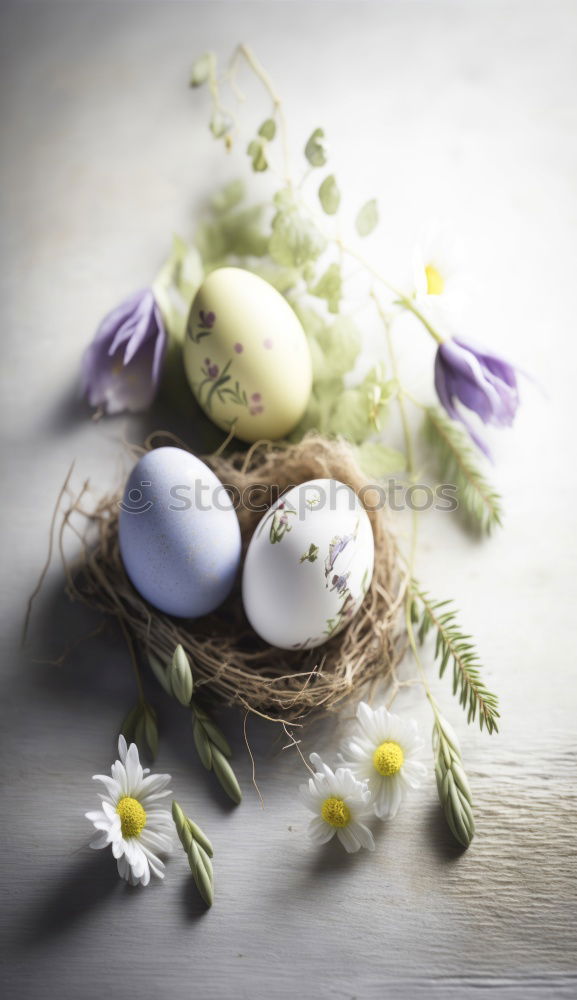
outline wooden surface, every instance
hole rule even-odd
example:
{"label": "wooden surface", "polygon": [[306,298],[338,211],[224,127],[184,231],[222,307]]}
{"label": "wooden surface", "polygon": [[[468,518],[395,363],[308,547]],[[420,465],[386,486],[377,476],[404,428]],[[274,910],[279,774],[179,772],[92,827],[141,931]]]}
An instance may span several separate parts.
{"label": "wooden surface", "polygon": [[[3,109],[1,294],[3,503],[2,733],[2,981],[8,998],[153,998],[363,998],[564,997],[575,996],[575,717],[575,364],[577,8],[571,3],[219,4],[49,3],[3,5],[0,101]],[[172,772],[174,793],[210,834],[215,846],[216,902],[205,914],[180,855],[174,855],[165,882],[134,893],[119,882],[109,855],[89,852],[85,810],[94,806],[92,775],[111,764],[114,731],[135,697],[130,669],[120,638],[111,631],[72,649],[62,666],[37,663],[38,657],[53,658],[99,622],[67,604],[55,564],[36,608],[31,645],[23,653],[18,642],[24,607],[45,554],[51,506],[73,458],[77,483],[90,476],[96,492],[117,479],[122,435],[137,440],[163,416],[92,424],[75,397],[79,357],[102,313],[153,276],[174,229],[186,235],[214,182],[236,176],[245,158],[225,160],[206,132],[206,104],[185,87],[192,57],[210,45],[226,56],[238,40],[249,41],[273,70],[286,102],[295,150],[319,123],[327,130],[341,185],[358,202],[379,193],[383,223],[372,249],[391,276],[400,275],[418,225],[433,215],[459,230],[479,295],[466,332],[503,350],[537,378],[548,398],[527,381],[515,432],[495,436],[495,479],[505,498],[506,527],[483,545],[466,538],[451,515],[423,516],[418,575],[436,596],[457,596],[464,623],[477,637],[488,683],[501,694],[502,733],[490,738],[467,726],[444,681],[433,685],[458,732],[475,797],[478,835],[467,854],[455,848],[440,816],[432,781],[415,794],[394,822],[379,829],[376,855],[344,856],[335,845],[317,854],[303,837],[307,817],[294,795],[304,767],[271,729],[248,722],[264,810],[253,791],[239,716],[225,715],[246,797],[240,809],[231,809],[196,760],[186,715],[158,696],[162,743],[157,767]],[[418,392],[430,392],[430,357],[418,331],[408,322],[397,333],[405,373]],[[304,733],[303,748],[330,751],[347,725],[345,717]],[[414,691],[398,705],[417,716],[428,739],[430,717],[421,696]]]}

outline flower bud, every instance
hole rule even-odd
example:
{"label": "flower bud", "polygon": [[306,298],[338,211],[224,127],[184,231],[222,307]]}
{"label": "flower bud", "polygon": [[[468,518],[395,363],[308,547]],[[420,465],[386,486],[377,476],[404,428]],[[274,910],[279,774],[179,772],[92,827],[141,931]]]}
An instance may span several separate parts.
{"label": "flower bud", "polygon": [[170,686],[173,694],[182,705],[189,706],[193,691],[193,679],[189,660],[181,644],[176,646],[168,671]]}

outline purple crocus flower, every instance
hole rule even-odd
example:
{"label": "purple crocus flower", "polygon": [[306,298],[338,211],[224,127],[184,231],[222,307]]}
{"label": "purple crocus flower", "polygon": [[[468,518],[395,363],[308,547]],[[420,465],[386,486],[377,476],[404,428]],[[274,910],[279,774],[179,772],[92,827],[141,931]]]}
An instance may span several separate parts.
{"label": "purple crocus flower", "polygon": [[160,311],[151,289],[147,288],[136,293],[124,301],[103,319],[92,342],[85,352],[82,363],[82,389],[90,404],[111,414],[127,410],[135,412],[145,409],[152,403],[157,390],[166,348],[167,337]]}
{"label": "purple crocus flower", "polygon": [[519,395],[515,368],[508,362],[478,346],[474,346],[459,338],[454,338],[441,342],[435,360],[435,386],[440,401],[451,418],[462,422],[477,446],[490,458],[490,453],[486,443],[470,424],[460,409],[455,405],[457,401],[466,408],[476,413],[484,423],[500,426],[510,426],[513,422],[519,403]]}

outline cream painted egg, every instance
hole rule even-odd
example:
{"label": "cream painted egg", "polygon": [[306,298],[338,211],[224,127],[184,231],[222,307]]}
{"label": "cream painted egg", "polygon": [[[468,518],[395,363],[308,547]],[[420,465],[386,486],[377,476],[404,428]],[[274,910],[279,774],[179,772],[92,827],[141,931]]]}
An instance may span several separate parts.
{"label": "cream painted egg", "polygon": [[223,267],[210,273],[199,288],[190,312],[184,346],[184,361],[187,377],[197,401],[210,419],[225,431],[234,427],[234,434],[242,440],[251,442],[261,438],[278,439],[290,433],[302,417],[310,395],[312,380],[311,356],[306,336],[296,315],[281,294],[263,279],[241,268]]}
{"label": "cream painted egg", "polygon": [[246,615],[255,632],[269,644],[282,648],[310,648],[320,645],[342,630],[358,612],[372,579],[374,560],[374,540],[369,517],[354,491],[348,486],[333,479],[316,479],[290,489],[263,516],[250,541],[243,569],[242,594]]}

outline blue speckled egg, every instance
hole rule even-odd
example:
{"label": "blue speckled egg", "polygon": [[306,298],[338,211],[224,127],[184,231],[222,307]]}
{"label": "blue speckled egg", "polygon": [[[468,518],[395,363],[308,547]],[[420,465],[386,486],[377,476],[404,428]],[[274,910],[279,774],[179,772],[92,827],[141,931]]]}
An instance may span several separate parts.
{"label": "blue speckled egg", "polygon": [[238,570],[241,551],[240,528],[231,498],[216,475],[200,460],[186,451],[175,447],[162,447],[147,453],[136,464],[127,482],[119,516],[119,539],[120,551],[126,572],[137,591],[160,611],[178,617],[195,618],[211,612],[223,602],[231,590]]}

